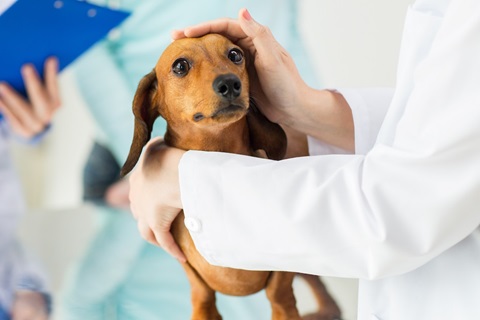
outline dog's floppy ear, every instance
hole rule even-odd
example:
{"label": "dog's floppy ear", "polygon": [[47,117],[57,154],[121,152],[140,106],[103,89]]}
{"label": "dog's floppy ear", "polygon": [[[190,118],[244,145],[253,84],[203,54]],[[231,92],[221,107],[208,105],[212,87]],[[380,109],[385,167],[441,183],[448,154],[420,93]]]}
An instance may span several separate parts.
{"label": "dog's floppy ear", "polygon": [[133,141],[126,161],[121,170],[121,175],[123,176],[129,173],[137,163],[143,148],[150,138],[154,122],[159,115],[157,105],[154,100],[155,94],[157,91],[157,82],[155,70],[152,70],[149,74],[145,75],[140,81],[135,94],[133,102],[133,111],[135,118]]}
{"label": "dog's floppy ear", "polygon": [[253,99],[251,99],[249,111],[247,115],[247,119],[250,137],[250,142],[253,150],[261,149],[265,151],[269,159],[280,160],[284,158],[287,146],[287,138],[283,129],[277,124],[270,121],[260,112]]}

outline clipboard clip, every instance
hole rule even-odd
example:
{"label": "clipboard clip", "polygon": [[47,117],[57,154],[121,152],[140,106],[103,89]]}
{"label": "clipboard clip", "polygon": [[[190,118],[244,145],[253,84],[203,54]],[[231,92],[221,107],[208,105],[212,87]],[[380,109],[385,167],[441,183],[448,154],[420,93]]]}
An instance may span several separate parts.
{"label": "clipboard clip", "polygon": [[[53,3],[53,7],[56,9],[62,9],[64,6],[64,1],[62,0],[55,0]],[[87,10],[87,16],[91,18],[95,17],[97,14],[97,10],[93,8],[91,8]],[[87,2],[84,0],[76,0],[79,2]]]}

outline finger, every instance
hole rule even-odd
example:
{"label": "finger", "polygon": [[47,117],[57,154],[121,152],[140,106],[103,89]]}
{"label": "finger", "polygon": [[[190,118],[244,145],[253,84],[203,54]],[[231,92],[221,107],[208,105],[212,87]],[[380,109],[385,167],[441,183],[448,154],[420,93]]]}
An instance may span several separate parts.
{"label": "finger", "polygon": [[45,81],[46,87],[50,101],[51,109],[55,110],[59,108],[61,104],[58,82],[58,59],[55,57],[51,57],[46,60],[44,67]]}
{"label": "finger", "polygon": [[183,31],[183,35],[186,37],[199,37],[207,34],[214,33],[222,34],[234,42],[236,42],[246,37],[247,35],[236,20],[228,18],[223,18],[185,28]]}
{"label": "finger", "polygon": [[165,232],[166,231],[156,231],[154,230],[153,232],[155,236],[157,243],[168,253],[182,263],[186,262],[186,257],[178,246],[174,239],[172,235],[169,231]]}
{"label": "finger", "polygon": [[269,57],[269,60],[273,56],[275,56],[275,53],[280,52],[276,48],[280,47],[279,43],[275,39],[269,28],[260,24],[253,19],[247,9],[241,9],[239,12],[239,25],[246,35],[251,38],[255,46],[256,50],[260,56],[264,55]]}
{"label": "finger", "polygon": [[172,40],[177,40],[181,39],[186,38],[186,36],[183,29],[179,30],[175,30],[171,31],[171,36]]}
{"label": "finger", "polygon": [[138,221],[137,223],[137,227],[142,238],[151,244],[157,246],[159,246],[159,243],[157,241],[153,232],[149,226],[141,221]]}
{"label": "finger", "polygon": [[[21,72],[25,85],[28,96],[35,114],[40,115],[40,120],[44,122],[45,115],[44,117],[45,112],[48,112],[49,98],[42,81],[35,67],[31,64],[27,64],[22,67]],[[48,124],[47,120],[44,125]]]}
{"label": "finger", "polygon": [[2,100],[2,108],[5,115],[9,121],[10,125],[15,132],[27,137],[32,136],[43,130],[44,125],[36,119],[30,106],[24,98],[6,83],[0,83],[0,93]]}
{"label": "finger", "polygon": [[11,112],[9,108],[0,100],[0,112],[5,118],[9,124],[12,129],[17,133],[23,136],[28,134],[25,129],[26,129],[13,112]]}
{"label": "finger", "polygon": [[113,207],[122,209],[129,210],[130,206],[129,195],[129,183],[127,179],[123,179],[108,187],[105,193],[105,199],[106,203]]}

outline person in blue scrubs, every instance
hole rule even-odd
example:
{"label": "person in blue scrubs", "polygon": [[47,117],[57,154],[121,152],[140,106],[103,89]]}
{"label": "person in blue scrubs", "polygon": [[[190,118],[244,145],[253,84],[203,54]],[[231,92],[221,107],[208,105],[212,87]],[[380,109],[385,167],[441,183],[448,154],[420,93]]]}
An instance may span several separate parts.
{"label": "person in blue scrubs", "polygon": [[25,65],[22,69],[22,74],[25,82],[28,99],[16,91],[6,83],[0,83],[0,320],[13,320],[22,319],[43,320],[48,319],[50,311],[50,294],[46,276],[40,265],[28,255],[18,239],[16,233],[19,221],[26,209],[20,183],[10,153],[10,139],[16,139],[28,144],[37,144],[48,130],[50,122],[55,112],[60,106],[60,101],[57,83],[57,76],[58,64],[56,59],[51,58],[46,61],[44,73],[45,81],[41,80],[33,66]]}
{"label": "person in blue scrubs", "polygon": [[[107,5],[132,12],[131,16],[104,41],[95,46],[74,65],[78,86],[97,125],[98,132],[97,139],[84,171],[85,198],[94,203],[98,221],[96,234],[87,251],[69,275],[62,296],[62,320],[81,319],[98,320],[111,319],[188,319],[191,313],[190,298],[190,287],[181,265],[161,249],[147,243],[140,237],[134,220],[128,211],[128,182],[124,180],[117,181],[119,166],[123,164],[128,153],[133,132],[133,117],[131,105],[138,81],[154,67],[159,56],[171,41],[170,34],[172,30],[209,19],[229,16],[234,17],[241,7],[248,7],[263,23],[268,24],[275,35],[294,57],[304,79],[312,85],[318,86],[297,28],[297,2],[293,0],[239,0],[235,1],[215,0],[204,1],[190,0],[173,1],[143,0],[99,1],[95,4]],[[217,295],[217,304],[223,317],[234,320],[255,319],[270,319],[271,309],[264,292],[252,296],[239,298]],[[162,136],[165,130],[165,122],[158,118],[152,136]]]}

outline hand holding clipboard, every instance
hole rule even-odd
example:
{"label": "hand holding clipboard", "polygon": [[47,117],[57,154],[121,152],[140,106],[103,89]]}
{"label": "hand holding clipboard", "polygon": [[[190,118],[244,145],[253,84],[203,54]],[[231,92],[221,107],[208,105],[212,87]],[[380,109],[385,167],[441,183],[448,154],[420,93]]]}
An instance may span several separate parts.
{"label": "hand holding clipboard", "polygon": [[102,38],[112,29],[128,17],[128,13],[97,6],[82,1],[72,0],[18,0],[0,16],[0,82],[6,82],[22,94],[26,91],[20,72],[21,66],[27,63],[31,63],[42,73],[44,61],[51,56],[57,57],[59,62],[59,70],[63,69],[94,44]]}

